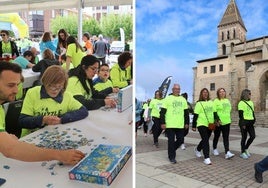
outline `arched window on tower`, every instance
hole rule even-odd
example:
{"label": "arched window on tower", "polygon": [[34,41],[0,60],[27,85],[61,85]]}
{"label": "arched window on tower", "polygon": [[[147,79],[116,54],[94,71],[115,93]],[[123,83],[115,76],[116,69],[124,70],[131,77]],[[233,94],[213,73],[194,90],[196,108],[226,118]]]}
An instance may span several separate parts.
{"label": "arched window on tower", "polygon": [[236,31],[237,30],[233,29],[233,39],[237,38],[236,37]]}
{"label": "arched window on tower", "polygon": [[227,40],[231,39],[230,38],[230,33],[231,32],[227,31]]}
{"label": "arched window on tower", "polygon": [[224,43],[222,46],[222,55],[226,55],[226,45]]}
{"label": "arched window on tower", "polygon": [[222,42],[224,39],[224,32],[221,33],[222,37]]}
{"label": "arched window on tower", "polygon": [[234,43],[231,43],[231,54],[234,50]]}

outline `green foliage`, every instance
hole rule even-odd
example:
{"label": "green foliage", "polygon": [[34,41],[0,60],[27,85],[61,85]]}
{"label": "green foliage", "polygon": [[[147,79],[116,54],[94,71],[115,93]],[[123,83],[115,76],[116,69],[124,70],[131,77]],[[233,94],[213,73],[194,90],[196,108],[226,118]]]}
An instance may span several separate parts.
{"label": "green foliage", "polygon": [[120,40],[120,28],[123,28],[125,32],[125,39],[126,41],[131,40],[133,36],[132,37],[133,27],[133,23],[132,16],[128,14],[126,15],[121,15],[109,14],[109,15],[102,17],[101,21],[100,22],[102,33],[103,35],[108,37],[114,40]]}
{"label": "green foliage", "polygon": [[[109,15],[102,17],[101,21],[99,22],[96,20],[92,18],[87,19],[83,19],[82,28],[83,26],[83,32],[88,32],[92,35],[96,35],[103,34],[104,37],[106,37],[110,38],[114,40],[120,40],[120,28],[123,28],[125,32],[125,41],[132,40],[133,34],[133,24],[132,15],[127,14],[125,15],[121,15],[109,14]],[[57,34],[58,30],[64,28],[70,35],[77,36],[78,30],[78,16],[76,15],[69,15],[67,16],[57,16],[53,19],[51,20],[50,25],[51,30],[53,34]]]}
{"label": "green foliage", "polygon": [[88,32],[92,35],[97,35],[102,32],[101,31],[100,25],[98,21],[92,18],[84,20],[83,21],[83,32]]}
{"label": "green foliage", "polygon": [[53,34],[57,34],[58,30],[62,29],[62,28],[66,30],[70,35],[77,36],[78,30],[78,19],[77,15],[70,15],[66,16],[57,16],[53,19],[51,20],[50,25],[51,23],[50,27]]}

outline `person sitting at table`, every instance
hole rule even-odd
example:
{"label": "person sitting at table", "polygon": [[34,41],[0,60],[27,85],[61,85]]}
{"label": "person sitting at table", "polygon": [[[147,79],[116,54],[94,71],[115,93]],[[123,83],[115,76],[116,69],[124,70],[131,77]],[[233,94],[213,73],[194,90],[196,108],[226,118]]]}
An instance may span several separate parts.
{"label": "person sitting at table", "polygon": [[130,78],[130,70],[133,58],[131,53],[129,52],[123,52],[118,58],[118,63],[114,65],[111,69],[110,74],[110,78],[112,82],[114,87],[124,88],[125,87],[132,84],[132,78]]}
{"label": "person sitting at table", "polygon": [[33,57],[34,57],[32,52],[28,50],[24,52],[23,55],[24,56],[20,56],[15,59],[14,59],[13,63],[15,63],[19,65],[22,69],[31,68],[36,64],[32,64],[31,61]]}
{"label": "person sitting at table", "polygon": [[[55,59],[55,57],[53,53],[50,49],[45,49],[42,55],[42,60],[39,61],[36,65],[32,67],[32,71],[35,72],[40,72],[40,78],[41,78],[43,74],[48,67],[52,65],[60,65],[60,62],[59,61]],[[35,86],[37,85],[41,85],[40,80],[36,80],[38,81],[35,81],[33,85]]]}
{"label": "person sitting at table", "polygon": [[[27,162],[46,161],[57,160],[66,164],[74,165],[79,162],[83,157],[84,159],[85,154],[78,150],[73,149],[63,150],[49,149],[38,147],[32,144],[22,141],[18,140],[18,139],[15,135],[7,133],[4,128],[5,120],[5,115],[4,110],[2,104],[0,107],[0,151],[5,157]],[[7,101],[11,102],[15,100],[15,97],[18,91],[18,86],[21,82],[22,74],[22,69],[16,64],[11,63],[2,61],[4,62],[0,62],[0,105]]]}
{"label": "person sitting at table", "polygon": [[80,102],[89,110],[94,110],[106,105],[106,106],[111,107],[115,107],[116,103],[114,99],[108,98],[106,94],[99,92],[96,91],[93,86],[92,79],[98,71],[100,62],[99,61],[95,56],[91,55],[87,55],[82,58],[81,63],[79,66],[69,71],[69,78],[68,85],[66,90],[72,93],[75,99],[76,99]]}
{"label": "person sitting at table", "polygon": [[67,85],[68,77],[66,72],[61,66],[53,65],[46,69],[41,79],[42,86],[37,86],[32,88],[27,91],[19,118],[19,123],[22,128],[24,128],[22,131],[22,137],[29,133],[33,131],[37,128],[42,128],[43,126],[50,125],[63,124],[83,119],[88,116],[88,112],[86,108],[80,103],[74,99],[71,93],[65,91]]}
{"label": "person sitting at table", "polygon": [[109,80],[110,73],[109,66],[108,64],[104,63],[101,66],[100,64],[100,68],[98,72],[98,77],[93,80],[93,84],[94,88],[95,89],[100,92],[100,91],[106,93],[107,95],[113,93],[117,93],[119,92],[119,88],[117,87],[113,87],[111,80]]}

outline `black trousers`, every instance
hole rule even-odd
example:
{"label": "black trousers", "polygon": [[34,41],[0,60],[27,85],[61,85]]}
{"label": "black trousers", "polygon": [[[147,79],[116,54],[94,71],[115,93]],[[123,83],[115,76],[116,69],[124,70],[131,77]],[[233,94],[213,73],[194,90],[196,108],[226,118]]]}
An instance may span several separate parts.
{"label": "black trousers", "polygon": [[158,141],[159,136],[161,135],[162,131],[160,120],[160,118],[152,117],[153,122],[152,131],[153,135],[154,143],[157,143]]}
{"label": "black trousers", "polygon": [[[184,128],[181,129],[177,128],[167,128],[166,131],[167,136],[168,140],[168,156],[170,160],[175,159],[176,157],[176,151],[180,146],[183,142],[184,134]],[[176,141],[175,139],[176,137]]]}
{"label": "black trousers", "polygon": [[[244,126],[240,126],[241,134],[242,138],[241,136],[241,153],[245,152],[245,150],[247,150],[255,138],[256,134],[255,136],[255,129],[253,125],[255,124],[251,123],[246,123],[248,124]],[[248,134],[249,134],[249,138],[247,139]]]}
{"label": "black trousers", "polygon": [[204,158],[209,158],[209,139],[211,135],[212,131],[207,128],[209,127],[203,126],[199,126],[198,129],[199,133],[201,137],[201,141],[199,143],[197,147],[198,152],[199,151],[203,150]]}
{"label": "black trousers", "polygon": [[213,149],[216,149],[217,147],[218,141],[221,133],[222,133],[224,148],[225,148],[225,152],[226,154],[229,150],[229,138],[230,128],[230,124],[228,124],[224,125],[216,126],[216,129],[214,130],[213,147]]}

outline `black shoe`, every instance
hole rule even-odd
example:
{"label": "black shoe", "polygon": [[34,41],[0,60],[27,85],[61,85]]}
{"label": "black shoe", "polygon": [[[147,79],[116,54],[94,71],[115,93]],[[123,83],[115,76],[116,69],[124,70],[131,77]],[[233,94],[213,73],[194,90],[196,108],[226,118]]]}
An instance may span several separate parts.
{"label": "black shoe", "polygon": [[257,170],[257,163],[254,164],[255,174],[255,178],[256,182],[261,183],[263,182],[263,178],[262,173]]}
{"label": "black shoe", "polygon": [[170,159],[170,161],[172,164],[176,164],[178,162],[174,159]]}

